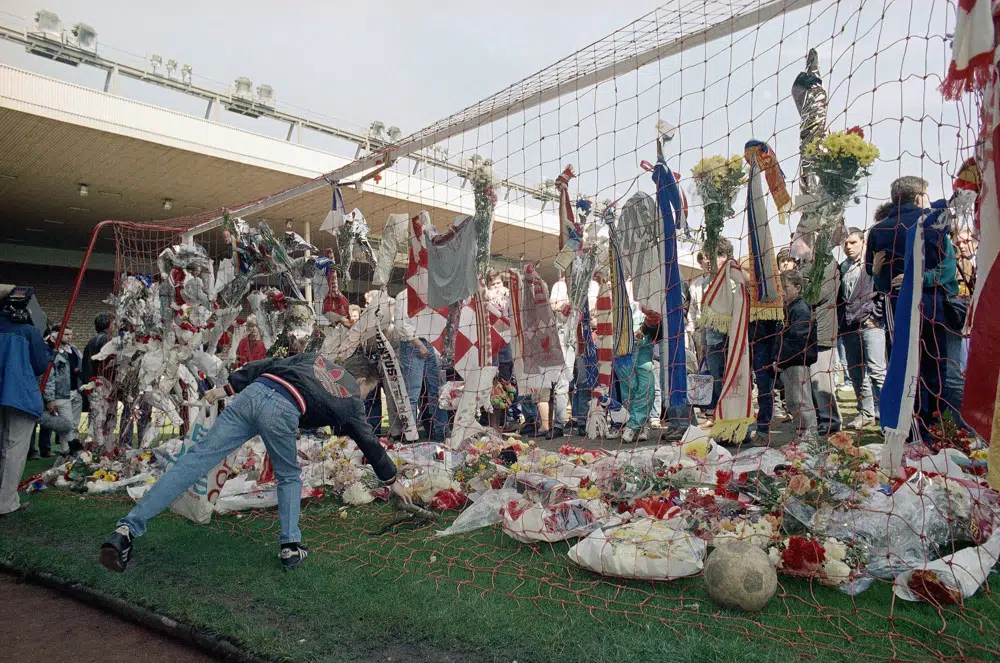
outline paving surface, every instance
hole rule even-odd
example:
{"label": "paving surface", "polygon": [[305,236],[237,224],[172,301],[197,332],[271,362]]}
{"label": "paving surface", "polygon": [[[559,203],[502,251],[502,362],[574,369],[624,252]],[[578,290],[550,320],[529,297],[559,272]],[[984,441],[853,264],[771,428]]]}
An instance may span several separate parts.
{"label": "paving surface", "polygon": [[146,629],[64,596],[53,590],[17,581],[9,576],[0,575],[0,594],[3,598],[4,611],[0,626],[0,659],[11,662],[46,661],[72,661],[76,663],[127,663],[208,662],[214,660],[198,651]]}

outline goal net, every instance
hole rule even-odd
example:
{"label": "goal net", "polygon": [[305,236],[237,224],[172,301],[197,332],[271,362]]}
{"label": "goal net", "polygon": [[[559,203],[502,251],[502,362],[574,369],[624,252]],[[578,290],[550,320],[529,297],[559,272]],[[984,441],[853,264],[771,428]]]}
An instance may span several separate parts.
{"label": "goal net", "polygon": [[[997,656],[996,602],[985,579],[999,552],[993,532],[997,496],[981,482],[983,442],[961,425],[965,299],[973,286],[975,166],[981,100],[946,101],[938,90],[951,59],[956,3],[818,0],[677,0],[511,86],[403,139],[372,130],[372,149],[336,171],[257,201],[167,222],[206,250],[217,308],[234,312],[218,324],[242,338],[251,312],[266,342],[365,353],[394,366],[368,404],[371,423],[383,436],[405,440],[411,431],[432,442],[395,454],[425,505],[460,504],[471,491],[479,496],[441,540],[410,532],[389,532],[392,548],[357,544],[361,528],[306,509],[303,514],[314,549],[413,579],[534,603],[546,614],[581,614],[617,626],[653,623],[677,636],[756,637],[821,657],[848,649],[892,660],[987,660]],[[146,273],[175,236],[130,230],[118,233],[119,277]],[[214,525],[247,536],[270,536],[266,514]],[[761,615],[715,614],[708,601],[750,610],[772,594],[774,567],[779,588]],[[156,274],[203,264],[200,254],[158,265]],[[194,383],[168,394],[178,411],[199,391]],[[307,304],[306,320],[290,320],[298,298]],[[231,349],[222,359],[230,370],[239,362]],[[728,541],[740,555],[721,555]],[[170,413],[175,428],[191,423]]]}

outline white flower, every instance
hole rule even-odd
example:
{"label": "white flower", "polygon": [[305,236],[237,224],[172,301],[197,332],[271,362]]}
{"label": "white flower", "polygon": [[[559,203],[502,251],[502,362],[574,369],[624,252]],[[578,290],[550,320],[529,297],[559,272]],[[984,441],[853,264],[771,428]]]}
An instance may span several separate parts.
{"label": "white flower", "polygon": [[835,539],[829,538],[823,543],[823,547],[825,550],[826,558],[842,562],[845,560],[847,553],[847,546]]}
{"label": "white flower", "polygon": [[768,557],[772,564],[776,569],[781,569],[781,554],[776,545],[768,549]]}
{"label": "white flower", "polygon": [[851,570],[844,562],[833,559],[827,559],[822,566],[821,569],[824,575],[823,583],[836,586],[844,584],[850,580]]}
{"label": "white flower", "polygon": [[345,489],[342,498],[345,504],[356,506],[370,503],[375,500],[371,493],[361,482],[354,482]]}

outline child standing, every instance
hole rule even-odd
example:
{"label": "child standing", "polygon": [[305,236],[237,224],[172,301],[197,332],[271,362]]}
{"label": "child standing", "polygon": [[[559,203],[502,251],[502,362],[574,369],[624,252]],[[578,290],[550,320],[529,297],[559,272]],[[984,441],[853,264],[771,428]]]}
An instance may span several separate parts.
{"label": "child standing", "polygon": [[817,362],[817,329],[811,308],[801,296],[804,284],[801,274],[796,271],[782,273],[783,296],[785,307],[784,327],[777,339],[775,370],[781,372],[786,392],[786,405],[789,415],[798,416],[797,440],[812,441],[817,438],[817,418],[812,399],[809,366]]}

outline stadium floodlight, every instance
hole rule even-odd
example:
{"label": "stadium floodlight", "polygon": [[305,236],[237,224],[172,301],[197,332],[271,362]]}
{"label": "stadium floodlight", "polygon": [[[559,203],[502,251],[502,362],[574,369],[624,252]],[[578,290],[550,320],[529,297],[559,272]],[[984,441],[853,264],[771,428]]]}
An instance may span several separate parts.
{"label": "stadium floodlight", "polygon": [[178,67],[178,62],[174,59],[169,59],[166,66],[167,77],[172,78],[176,72]]}
{"label": "stadium floodlight", "polygon": [[97,33],[92,27],[84,23],[76,23],[72,29],[73,41],[73,45],[80,50],[85,51],[91,54],[96,54],[97,48]]}
{"label": "stadium floodlight", "polygon": [[257,87],[256,101],[262,105],[269,107],[273,107],[275,102],[273,86],[264,84]]}
{"label": "stadium floodlight", "polygon": [[166,211],[170,211],[172,208],[172,200],[170,199],[164,199],[163,202],[163,209]]}
{"label": "stadium floodlight", "polygon": [[41,36],[58,41],[62,41],[62,30],[61,21],[56,13],[46,10],[41,10],[35,13],[35,24],[36,32]]}
{"label": "stadium floodlight", "polygon": [[157,69],[163,65],[163,61],[162,56],[156,54],[152,54],[149,58],[149,63],[153,74],[158,74]]}
{"label": "stadium floodlight", "polygon": [[232,95],[235,98],[246,101],[251,102],[253,101],[253,85],[251,79],[244,77],[235,78],[234,89]]}
{"label": "stadium floodlight", "polygon": [[190,85],[192,82],[193,69],[191,65],[187,64],[181,65],[181,78],[183,83]]}
{"label": "stadium floodlight", "polygon": [[380,139],[385,129],[385,124],[382,122],[377,120],[372,122],[369,128],[369,138]]}
{"label": "stadium floodlight", "polygon": [[389,138],[392,142],[397,142],[402,135],[402,132],[400,128],[396,126],[391,126],[387,131]]}
{"label": "stadium floodlight", "polygon": [[87,197],[89,193],[88,185],[80,183],[79,185],[78,192],[81,197]]}

